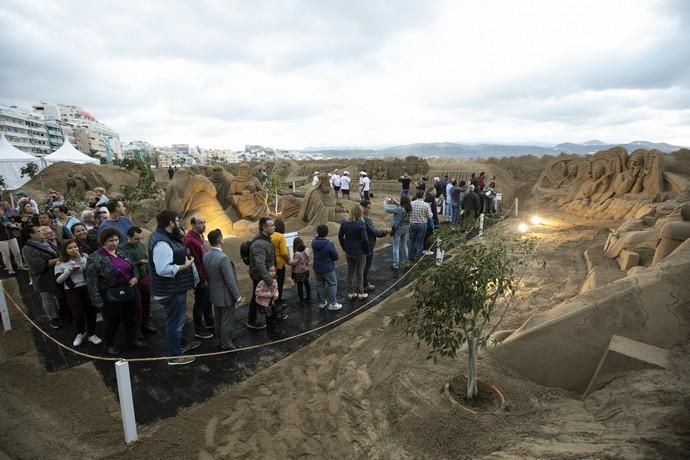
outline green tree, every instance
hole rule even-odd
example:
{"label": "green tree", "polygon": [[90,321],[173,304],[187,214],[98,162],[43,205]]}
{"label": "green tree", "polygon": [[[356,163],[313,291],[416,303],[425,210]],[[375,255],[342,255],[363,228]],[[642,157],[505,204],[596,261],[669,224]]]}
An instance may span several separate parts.
{"label": "green tree", "polygon": [[39,171],[39,166],[38,164],[34,162],[30,162],[20,168],[20,173],[22,178],[26,176],[30,178],[31,179],[33,179]]}
{"label": "green tree", "polygon": [[140,201],[144,199],[153,198],[157,197],[160,192],[159,188],[155,180],[154,174],[147,162],[140,158],[127,158],[118,161],[118,165],[128,170],[138,172],[138,180],[135,186],[126,185],[122,187],[123,196],[123,200],[128,208],[130,208],[132,211],[140,206]]}
{"label": "green tree", "polygon": [[[536,245],[536,239],[527,237],[507,237],[495,235],[481,239],[467,240],[468,231],[457,226],[448,226],[439,236],[441,240],[440,246],[451,253],[444,263],[425,267],[414,290],[414,305],[401,317],[396,318],[395,323],[403,326],[405,335],[416,337],[418,349],[423,341],[430,349],[428,358],[448,357],[455,358],[463,345],[467,343],[468,357],[467,399],[473,399],[477,394],[477,351],[485,346],[506,312],[518,282],[517,268],[526,266]],[[505,306],[498,322],[494,321],[498,305]]]}

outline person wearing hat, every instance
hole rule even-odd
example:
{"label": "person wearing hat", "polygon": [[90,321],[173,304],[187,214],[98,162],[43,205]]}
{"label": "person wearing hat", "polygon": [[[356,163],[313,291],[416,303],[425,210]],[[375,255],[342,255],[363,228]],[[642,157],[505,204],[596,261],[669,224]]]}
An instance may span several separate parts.
{"label": "person wearing hat", "polygon": [[350,194],[351,178],[349,177],[349,173],[348,171],[344,171],[342,176],[341,179],[341,192],[343,196],[344,199],[350,199]]}
{"label": "person wearing hat", "polygon": [[362,171],[360,174],[359,186],[360,190],[360,199],[369,201],[370,182],[371,182],[367,175],[366,171]]}
{"label": "person wearing hat", "polygon": [[338,193],[340,189],[341,183],[341,177],[339,174],[337,168],[333,173],[330,178],[330,182],[331,186],[335,192],[336,199],[338,197]]}
{"label": "person wearing hat", "polygon": [[319,183],[319,171],[315,171],[313,174],[312,183],[312,187],[317,187]]}
{"label": "person wearing hat", "polygon": [[16,212],[21,213],[20,205],[19,202],[23,202],[26,201],[30,202],[32,207],[33,211],[34,214],[38,214],[39,210],[38,206],[35,200],[29,198],[26,192],[22,191],[19,191],[15,193],[18,198],[17,210],[18,211]]}

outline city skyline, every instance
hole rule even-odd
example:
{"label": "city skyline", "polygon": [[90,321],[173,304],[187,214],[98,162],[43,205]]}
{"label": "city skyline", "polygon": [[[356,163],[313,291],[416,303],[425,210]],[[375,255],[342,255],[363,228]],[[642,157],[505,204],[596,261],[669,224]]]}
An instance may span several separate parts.
{"label": "city skyline", "polygon": [[262,144],[284,149],[331,146],[403,145],[418,142],[562,143],[598,139],[611,144],[643,139],[690,147],[690,32],[684,26],[690,19],[690,5],[681,1],[445,2],[251,2],[119,2],[105,7],[97,2],[70,1],[51,3],[0,0],[0,55],[5,63],[0,69],[0,103],[29,107],[38,101],[80,105],[118,133],[123,142],[140,139],[156,145],[186,144],[239,150],[247,144]]}

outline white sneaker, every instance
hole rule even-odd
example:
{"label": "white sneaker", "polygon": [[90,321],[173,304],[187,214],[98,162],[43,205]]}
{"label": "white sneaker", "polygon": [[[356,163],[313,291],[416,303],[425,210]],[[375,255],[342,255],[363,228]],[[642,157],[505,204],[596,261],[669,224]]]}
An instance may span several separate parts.
{"label": "white sneaker", "polygon": [[94,334],[94,335],[88,337],[88,341],[93,344],[97,345],[102,343],[102,341],[98,336]]}
{"label": "white sneaker", "polygon": [[101,312],[97,313],[96,322],[103,322],[103,317],[101,313],[99,313]]}
{"label": "white sneaker", "polygon": [[433,251],[427,250],[423,252],[425,253],[423,254],[428,255],[433,255],[434,253]]}
{"label": "white sneaker", "polygon": [[352,300],[357,298],[357,293],[349,293],[348,296],[348,298]]}
{"label": "white sneaker", "polygon": [[364,300],[368,298],[368,294],[366,293],[361,293],[357,295],[357,298],[360,300]]}
{"label": "white sneaker", "polygon": [[327,310],[334,311],[339,310],[342,308],[342,304],[338,303],[332,303],[334,304],[329,304],[327,308],[329,309]]}
{"label": "white sneaker", "polygon": [[318,305],[320,309],[324,309],[325,308],[329,305],[327,300],[322,302],[318,304],[320,305]]}
{"label": "white sneaker", "polygon": [[77,334],[73,342],[73,346],[76,347],[80,346],[82,344],[86,334],[80,333],[78,334]]}

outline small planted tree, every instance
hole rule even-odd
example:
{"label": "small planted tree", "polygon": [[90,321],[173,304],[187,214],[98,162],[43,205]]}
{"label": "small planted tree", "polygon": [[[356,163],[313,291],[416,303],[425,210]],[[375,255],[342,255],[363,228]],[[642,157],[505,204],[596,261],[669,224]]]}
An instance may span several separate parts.
{"label": "small planted tree", "polygon": [[30,162],[20,168],[20,171],[21,177],[28,177],[31,179],[33,179],[39,171],[39,167],[38,164],[34,162]]}
{"label": "small planted tree", "polygon": [[[466,229],[451,228],[441,234],[443,249],[451,251],[450,257],[441,264],[427,267],[414,290],[415,303],[407,313],[397,319],[396,323],[403,326],[405,335],[416,337],[418,347],[424,342],[430,349],[428,358],[448,357],[455,358],[463,345],[467,344],[468,357],[467,366],[467,399],[477,397],[477,351],[486,345],[506,311],[519,280],[518,268],[527,264],[537,242],[534,238],[494,236],[465,241]],[[497,308],[503,305],[501,317],[496,321]]]}

